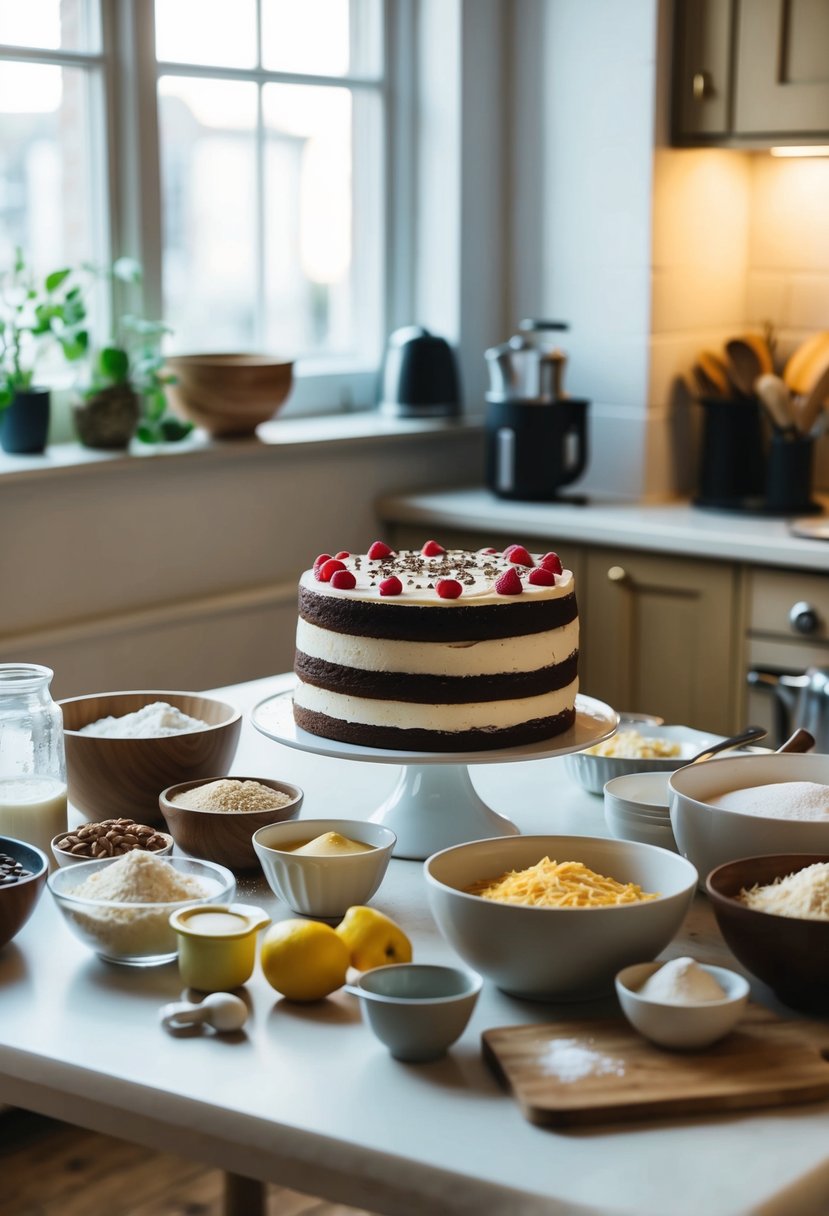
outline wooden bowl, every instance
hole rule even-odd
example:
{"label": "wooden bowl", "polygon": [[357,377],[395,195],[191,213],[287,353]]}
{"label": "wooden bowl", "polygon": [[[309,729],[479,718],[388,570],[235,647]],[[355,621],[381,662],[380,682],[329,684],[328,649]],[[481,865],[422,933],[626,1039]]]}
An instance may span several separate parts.
{"label": "wooden bowl", "polygon": [[742,889],[767,884],[816,863],[829,863],[829,854],[801,854],[764,855],[738,859],[718,866],[707,876],[706,887],[721,933],[735,957],[755,976],[770,987],[783,1002],[795,1009],[820,1013],[829,1012],[829,922],[786,917],[748,908],[736,898]]}
{"label": "wooden bowl", "polygon": [[33,846],[14,838],[0,836],[0,853],[7,854],[30,871],[30,876],[0,887],[0,949],[6,946],[24,926],[34,910],[45,888],[49,865],[48,859],[42,851]]}
{"label": "wooden bowl", "polygon": [[287,398],[292,386],[293,364],[264,355],[246,354],[192,354],[167,357],[167,368],[177,381],[168,389],[171,408],[181,417],[201,427],[214,436],[233,437],[253,434],[257,425],[271,419]]}
{"label": "wooden bowl", "polygon": [[[158,804],[159,793],[177,781],[213,778],[227,773],[233,761],[241,728],[242,715],[232,705],[195,693],[150,690],[95,694],[59,701],[63,713],[69,801],[91,821],[123,816],[151,825],[163,825]],[[107,716],[122,716],[157,701],[164,701],[188,715],[209,723],[207,728],[160,738],[109,738],[80,734],[80,728]]]}
{"label": "wooden bowl", "polygon": [[252,843],[252,835],[261,827],[294,819],[299,813],[305,795],[299,787],[285,782],[257,777],[240,777],[233,774],[233,780],[254,780],[270,789],[290,795],[293,800],[284,807],[250,811],[212,811],[189,809],[172,801],[177,796],[208,782],[204,779],[182,782],[165,789],[158,799],[160,811],[178,848],[192,856],[220,863],[235,871],[259,870],[259,862]]}

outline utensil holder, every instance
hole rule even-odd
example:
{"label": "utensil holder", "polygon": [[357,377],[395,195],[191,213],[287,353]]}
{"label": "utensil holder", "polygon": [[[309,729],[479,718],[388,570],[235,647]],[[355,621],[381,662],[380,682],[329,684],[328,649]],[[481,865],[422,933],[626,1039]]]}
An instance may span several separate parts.
{"label": "utensil holder", "polygon": [[812,436],[804,435],[791,437],[775,432],[771,437],[768,453],[766,485],[766,508],[770,513],[789,514],[809,513],[821,508],[811,498],[814,445]]}
{"label": "utensil holder", "polygon": [[754,398],[736,399],[707,398],[698,400],[703,412],[703,428],[696,505],[732,509],[757,509],[762,507],[766,485],[766,459],[764,454],[759,403]]}

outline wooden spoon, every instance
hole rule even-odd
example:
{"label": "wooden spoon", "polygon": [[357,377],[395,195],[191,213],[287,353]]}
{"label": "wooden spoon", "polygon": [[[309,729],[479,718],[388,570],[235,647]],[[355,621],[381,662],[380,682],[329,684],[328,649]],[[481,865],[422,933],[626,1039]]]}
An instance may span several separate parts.
{"label": "wooden spoon", "polygon": [[765,373],[757,378],[754,387],[754,391],[764,407],[775,428],[785,434],[793,435],[795,428],[792,411],[792,398],[789,388],[780,377],[771,373]]}
{"label": "wooden spoon", "polygon": [[772,356],[765,338],[761,335],[749,333],[732,339],[726,342],[725,347],[728,363],[728,375],[740,393],[747,396],[753,395],[755,383],[759,376],[773,372]]}
{"label": "wooden spoon", "polygon": [[822,365],[829,351],[829,331],[820,331],[804,341],[790,356],[784,368],[783,379],[794,394],[808,394],[815,378],[815,365]]}
{"label": "wooden spoon", "polygon": [[728,370],[723,358],[711,351],[705,350],[700,352],[694,365],[692,371],[696,387],[702,397],[728,398],[732,396],[732,387],[728,374]]}
{"label": "wooden spoon", "polygon": [[804,753],[810,751],[815,745],[816,740],[810,732],[803,728],[797,728],[789,738],[777,749],[777,753],[795,754]]}
{"label": "wooden spoon", "polygon": [[829,345],[827,345],[822,361],[815,360],[812,366],[812,378],[810,386],[798,403],[798,407],[795,414],[795,420],[798,430],[805,435],[809,434],[822,411],[829,395]]}

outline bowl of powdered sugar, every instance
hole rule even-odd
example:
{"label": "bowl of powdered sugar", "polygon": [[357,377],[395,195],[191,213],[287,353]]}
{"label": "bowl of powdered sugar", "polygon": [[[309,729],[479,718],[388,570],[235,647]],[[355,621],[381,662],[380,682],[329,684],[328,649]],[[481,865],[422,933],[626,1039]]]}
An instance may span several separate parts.
{"label": "bowl of powdered sugar", "polygon": [[182,782],[165,789],[159,797],[160,811],[177,846],[187,854],[221,863],[236,872],[259,869],[259,864],[252,842],[252,836],[261,827],[294,819],[299,813],[304,795],[298,786],[279,780],[233,776],[215,779]]}
{"label": "bowl of powdered sugar", "polygon": [[709,761],[681,768],[669,777],[671,823],[678,848],[697,867],[702,881],[713,868],[738,858],[777,853],[829,853],[829,755],[764,753]]}
{"label": "bowl of powdered sugar", "polygon": [[241,727],[241,714],[230,704],[196,693],[148,690],[97,694],[60,701],[64,722],[69,800],[90,821],[126,816],[151,825],[162,824],[158,802],[159,793],[175,782],[203,780],[227,774],[235,755]]}
{"label": "bowl of powdered sugar", "polygon": [[181,907],[194,904],[231,902],[235,893],[234,875],[223,866],[188,858],[160,858],[149,852],[132,851],[120,857],[87,861],[55,871],[48,879],[48,886],[70,929],[83,943],[107,961],[138,966],[148,966],[169,962],[177,957],[177,937],[169,922],[171,913]]}

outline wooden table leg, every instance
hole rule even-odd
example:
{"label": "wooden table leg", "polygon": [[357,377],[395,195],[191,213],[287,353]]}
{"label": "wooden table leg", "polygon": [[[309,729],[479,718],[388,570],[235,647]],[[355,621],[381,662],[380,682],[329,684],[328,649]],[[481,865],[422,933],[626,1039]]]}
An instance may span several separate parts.
{"label": "wooden table leg", "polygon": [[266,1216],[266,1183],[225,1171],[224,1181],[223,1216]]}

